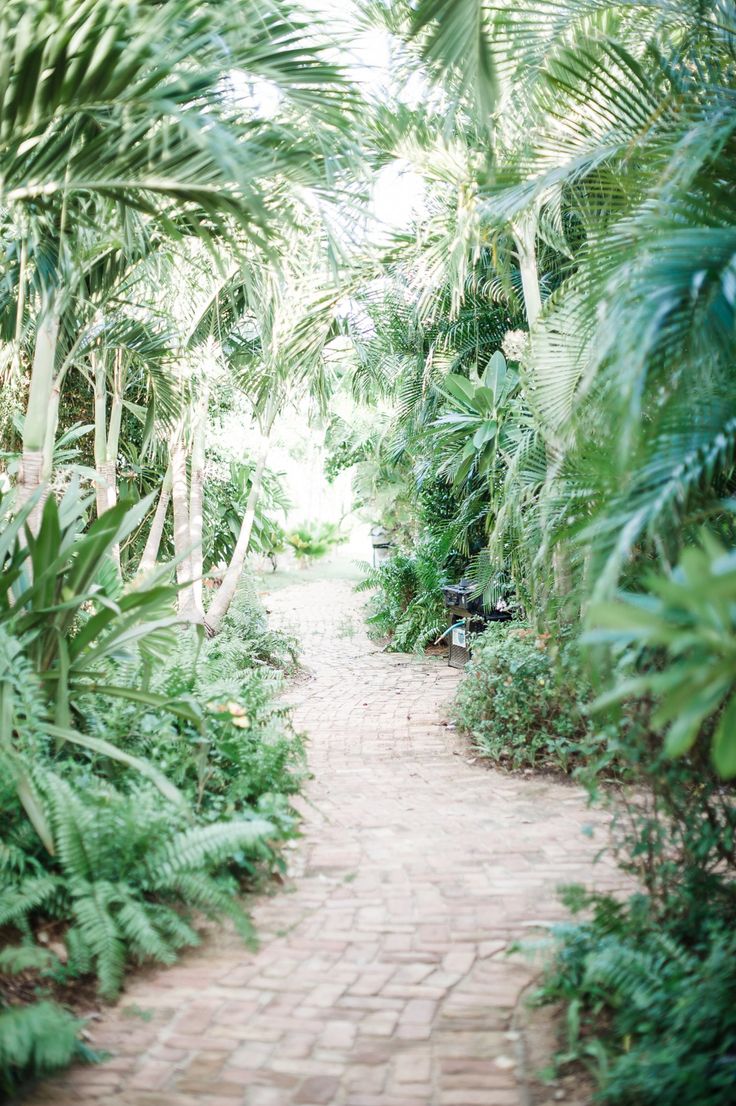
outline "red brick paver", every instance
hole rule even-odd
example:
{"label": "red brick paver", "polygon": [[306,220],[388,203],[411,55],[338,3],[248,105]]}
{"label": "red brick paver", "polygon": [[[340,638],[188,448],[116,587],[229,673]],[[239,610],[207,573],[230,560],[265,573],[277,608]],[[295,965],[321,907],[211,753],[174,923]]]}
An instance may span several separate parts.
{"label": "red brick paver", "polygon": [[[601,819],[587,811],[582,793],[561,783],[508,777],[484,769],[455,741],[442,716],[459,676],[442,661],[387,654],[366,639],[349,584],[327,582],[291,586],[270,599],[275,623],[296,625],[309,671],[291,690],[298,726],[308,734],[312,779],[302,802],[305,838],[292,853],[288,886],[254,907],[261,948],[252,953],[228,930],[218,930],[173,968],[149,970],[131,981],[119,1005],[91,1026],[94,1046],[109,1050],[112,1059],[96,1067],[74,1069],[36,1090],[28,1106],[320,1106],[523,1106],[517,1071],[517,1043],[510,1016],[532,968],[505,955],[507,945],[538,924],[565,917],[555,892],[560,883],[590,879],[592,857],[601,843],[580,832]],[[612,873],[598,867],[595,882],[609,881]]]}

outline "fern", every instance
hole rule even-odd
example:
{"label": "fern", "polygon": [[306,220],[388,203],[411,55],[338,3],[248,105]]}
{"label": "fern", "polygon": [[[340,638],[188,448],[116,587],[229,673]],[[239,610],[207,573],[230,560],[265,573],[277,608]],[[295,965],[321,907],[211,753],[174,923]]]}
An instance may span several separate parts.
{"label": "fern", "polygon": [[117,894],[114,886],[101,882],[90,885],[72,886],[72,911],[77,923],[79,935],[89,948],[98,982],[99,990],[104,997],[113,998],[120,988],[126,960],[126,947],[112,907]]}
{"label": "fern", "polygon": [[0,950],[0,975],[16,975],[30,970],[41,971],[50,967],[54,962],[54,956],[48,949],[35,945],[28,944],[17,946],[10,946]]}
{"label": "fern", "polygon": [[10,1007],[0,1011],[0,1087],[11,1093],[22,1079],[39,1076],[65,1066],[81,1051],[78,1036],[82,1023],[58,1005],[51,1002],[44,1001],[21,1007]]}
{"label": "fern", "polygon": [[58,890],[59,882],[56,877],[49,875],[27,877],[17,887],[9,884],[3,888],[2,901],[0,901],[0,926],[11,925],[28,931],[30,916],[50,902]]}
{"label": "fern", "polygon": [[177,835],[160,850],[150,857],[147,865],[152,878],[160,888],[170,878],[199,869],[208,864],[219,863],[240,849],[261,849],[264,843],[274,832],[273,824],[257,819],[247,821],[223,823],[189,829]]}
{"label": "fern", "polygon": [[357,586],[357,590],[376,590],[367,606],[367,625],[374,627],[378,636],[390,636],[389,648],[393,651],[420,651],[439,636],[446,627],[446,614],[442,589],[447,580],[444,565],[445,556],[440,544],[431,540],[419,544],[414,554],[397,553],[386,563],[375,569],[364,565],[367,574],[364,580]]}
{"label": "fern", "polygon": [[[43,1000],[22,1006],[10,1005],[0,997],[0,1091],[12,1093],[24,1079],[41,1075],[67,1065],[75,1055],[89,1056],[80,1044],[78,1036],[83,1023],[57,1004]],[[54,966],[55,958],[50,951],[34,944],[6,947],[0,953],[0,976],[10,977],[30,972],[40,973]]]}
{"label": "fern", "polygon": [[176,959],[176,950],[166,936],[159,931],[160,921],[147,902],[142,902],[127,894],[115,916],[121,935],[129,948],[139,960],[151,959],[163,964],[173,964]]}

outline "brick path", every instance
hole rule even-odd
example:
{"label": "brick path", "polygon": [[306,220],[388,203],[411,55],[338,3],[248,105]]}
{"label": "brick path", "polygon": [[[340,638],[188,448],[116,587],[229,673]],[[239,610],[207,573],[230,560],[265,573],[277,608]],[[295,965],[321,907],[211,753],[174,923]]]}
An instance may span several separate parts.
{"label": "brick path", "polygon": [[[366,639],[348,583],[295,584],[270,599],[275,623],[298,628],[310,674],[291,689],[298,725],[308,733],[312,780],[303,803],[305,838],[294,852],[288,887],[257,902],[254,914],[261,941],[259,952],[248,951],[230,931],[218,930],[171,969],[151,969],[131,981],[118,1007],[92,1026],[93,1043],[113,1054],[109,1061],[93,1068],[77,1068],[45,1085],[27,1101],[34,1106],[320,1106],[525,1106],[525,1093],[516,1074],[519,1046],[511,1015],[531,972],[528,965],[504,955],[505,947],[534,924],[565,916],[554,893],[557,884],[589,878],[591,858],[601,843],[580,832],[594,821],[579,791],[562,784],[503,776],[478,766],[441,721],[459,675],[442,661],[384,654]],[[607,882],[605,869],[596,868],[596,882]]]}

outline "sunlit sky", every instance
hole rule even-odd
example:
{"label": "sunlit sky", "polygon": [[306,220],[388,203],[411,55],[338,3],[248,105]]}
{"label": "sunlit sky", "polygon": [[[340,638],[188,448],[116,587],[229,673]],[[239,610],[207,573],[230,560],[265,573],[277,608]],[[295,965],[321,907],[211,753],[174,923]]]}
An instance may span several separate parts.
{"label": "sunlit sky", "polygon": [[[334,35],[336,46],[336,59],[348,68],[354,80],[370,95],[376,96],[389,87],[391,80],[391,52],[389,35],[381,29],[362,26],[355,4],[350,0],[302,0],[302,7],[324,21]],[[408,163],[397,160],[378,171],[373,189],[372,204],[375,217],[388,231],[406,228],[421,205],[423,192],[423,181]],[[407,98],[414,98],[421,93],[419,89],[409,89]]]}

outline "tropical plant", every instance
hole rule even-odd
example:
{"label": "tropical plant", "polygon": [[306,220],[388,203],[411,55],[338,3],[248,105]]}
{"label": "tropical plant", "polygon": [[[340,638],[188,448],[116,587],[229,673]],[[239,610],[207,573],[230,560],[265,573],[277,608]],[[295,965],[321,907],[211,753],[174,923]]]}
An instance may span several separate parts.
{"label": "tropical plant", "polygon": [[367,604],[367,623],[376,637],[389,637],[388,649],[392,651],[420,651],[437,640],[446,628],[447,616],[442,588],[448,582],[444,569],[444,549],[434,541],[426,540],[412,553],[398,552],[376,568],[364,564],[366,576],[356,590],[374,592]]}
{"label": "tropical plant", "polygon": [[443,446],[449,455],[442,468],[456,485],[461,485],[470,478],[473,471],[490,481],[493,477],[501,432],[501,421],[509,398],[518,384],[518,374],[509,372],[503,354],[497,350],[482,373],[475,381],[456,374],[448,374],[443,381],[441,391],[445,394],[449,408],[434,423],[441,436]]}
{"label": "tropical plant", "polygon": [[587,896],[581,888],[567,891],[568,906],[593,910],[593,921],[570,923],[556,928],[556,958],[538,994],[538,1002],[565,1002],[567,1010],[564,1045],[556,1060],[559,1066],[582,1060],[595,1074],[599,1085],[596,1096],[601,1102],[650,1105],[661,1102],[663,1094],[691,1106],[726,1106],[732,1093],[734,1070],[733,1049],[736,1042],[736,1022],[732,1009],[734,935],[725,928],[706,926],[694,951],[654,926],[641,899],[624,905],[606,896]]}
{"label": "tropical plant", "polygon": [[[5,873],[0,924],[28,933],[34,922],[45,917],[71,922],[63,937],[68,953],[67,970],[78,974],[95,973],[101,995],[111,998],[119,991],[127,958],[152,959],[171,964],[181,946],[198,943],[197,933],[182,911],[184,907],[214,916],[231,915],[244,933],[250,934],[250,925],[236,896],[237,882],[217,874],[226,861],[244,851],[267,856],[266,840],[274,831],[270,823],[254,818],[187,827],[184,818],[141,787],[124,796],[109,786],[88,787],[84,794],[54,772],[36,770],[38,790],[53,831],[55,861],[47,866],[29,856],[24,873]],[[14,845],[14,826],[10,823],[9,844]]]}
{"label": "tropical plant", "polygon": [[346,537],[340,532],[338,524],[327,522],[314,523],[306,522],[285,534],[285,543],[291,547],[297,560],[303,563],[323,557],[335,547],[345,541]]}
{"label": "tropical plant", "polygon": [[593,693],[579,657],[577,643],[566,640],[553,642],[549,634],[537,634],[532,628],[508,623],[496,623],[474,638],[471,658],[465,678],[459,687],[453,707],[453,715],[460,729],[467,733],[480,754],[490,758],[502,767],[548,769],[570,774],[588,764],[600,770],[607,733],[597,733],[586,712]]}
{"label": "tropical plant", "polygon": [[[55,958],[49,950],[32,944],[5,947],[0,953],[0,1088],[6,1095],[13,1095],[25,1080],[36,1078],[68,1065],[74,1058],[89,1059],[91,1054],[78,1037],[83,1023],[58,1004],[47,999],[32,998],[27,1004],[17,1000],[23,992],[23,980],[35,979],[31,990],[37,991],[35,976],[53,969]],[[16,989],[15,1001],[10,997],[14,984]],[[3,981],[7,985],[8,997],[4,995]]]}
{"label": "tropical plant", "polygon": [[[717,771],[725,778],[736,776],[736,699],[734,695],[736,644],[734,617],[736,610],[736,552],[726,549],[711,535],[704,531],[700,544],[684,550],[680,563],[668,576],[652,573],[646,580],[647,592],[620,595],[616,601],[594,605],[588,613],[592,623],[600,628],[587,634],[589,640],[628,649],[632,676],[619,680],[612,691],[598,699],[600,708],[635,697],[653,695],[659,704],[651,720],[655,727],[667,727],[664,749],[669,755],[680,756],[689,751],[712,719],[712,758]],[[631,655],[631,645],[636,647],[638,662]]]}

